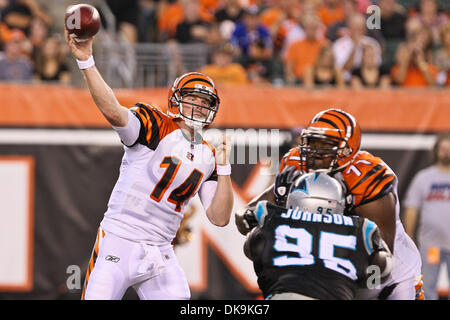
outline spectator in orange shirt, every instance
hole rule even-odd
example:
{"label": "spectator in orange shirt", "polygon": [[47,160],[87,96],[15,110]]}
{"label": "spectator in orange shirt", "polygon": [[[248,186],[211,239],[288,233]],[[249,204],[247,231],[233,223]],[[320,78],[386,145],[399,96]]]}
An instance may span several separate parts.
{"label": "spectator in orange shirt", "polygon": [[328,27],[329,26],[338,21],[340,21],[344,19],[344,13],[341,3],[340,5],[340,0],[323,0],[323,4],[318,8],[317,13],[323,24]]}
{"label": "spectator in orange shirt", "polygon": [[318,17],[309,15],[302,18],[301,23],[305,33],[305,39],[293,43],[288,50],[285,60],[285,74],[286,82],[289,84],[299,83],[303,78],[305,68],[309,65],[314,65],[323,46],[327,44],[327,41],[318,38],[318,33],[321,23]]}
{"label": "spectator in orange shirt", "polygon": [[270,7],[262,11],[260,15],[260,21],[270,32],[271,36],[274,41],[274,46],[275,52],[278,52],[284,48],[286,39],[288,35],[293,29],[298,28],[298,22],[302,13],[301,1],[297,0],[279,0]]}
{"label": "spectator in orange shirt", "polygon": [[437,70],[435,66],[428,62],[425,57],[425,53],[423,49],[419,47],[413,47],[406,45],[402,45],[398,48],[396,56],[397,64],[391,69],[391,75],[394,82],[398,85],[406,87],[417,87],[434,86],[436,82]]}
{"label": "spectator in orange shirt", "polygon": [[[161,40],[166,40],[167,38],[171,38],[175,35],[177,26],[179,24],[183,21],[184,17],[184,6],[194,2],[199,4],[199,0],[178,0],[173,3],[167,6],[163,7],[160,13],[157,26],[161,34],[160,35]],[[207,12],[202,6],[200,12],[200,17],[202,21],[212,22],[214,18],[213,15]]]}
{"label": "spectator in orange shirt", "polygon": [[225,46],[218,50],[213,53],[213,59],[212,64],[206,65],[199,71],[213,78],[215,83],[220,86],[226,86],[238,84],[244,84],[248,83],[246,71],[240,64],[233,62],[232,52],[232,48]]}
{"label": "spectator in orange shirt", "polygon": [[4,54],[0,56],[0,81],[26,82],[32,80],[33,70],[33,64],[27,55],[23,51],[23,46],[27,40],[24,33],[18,29],[14,29],[10,31],[5,40],[4,50]]}

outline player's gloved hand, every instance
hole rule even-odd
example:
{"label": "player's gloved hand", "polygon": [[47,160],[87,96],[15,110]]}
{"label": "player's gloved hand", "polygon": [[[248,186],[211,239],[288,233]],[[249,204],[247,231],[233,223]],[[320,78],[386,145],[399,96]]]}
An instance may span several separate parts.
{"label": "player's gloved hand", "polygon": [[294,166],[286,166],[281,172],[277,174],[274,185],[275,201],[278,206],[285,206],[286,204],[288,194],[291,186],[294,181],[303,173]]}
{"label": "player's gloved hand", "polygon": [[238,210],[235,214],[235,222],[239,232],[244,235],[245,235],[250,231],[256,226],[258,225],[258,222],[254,213],[255,207],[250,207],[246,206]]}

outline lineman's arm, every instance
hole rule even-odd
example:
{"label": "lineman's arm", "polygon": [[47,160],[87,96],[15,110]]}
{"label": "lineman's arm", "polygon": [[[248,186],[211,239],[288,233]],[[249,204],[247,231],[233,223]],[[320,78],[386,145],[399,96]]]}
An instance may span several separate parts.
{"label": "lineman's arm", "polygon": [[248,259],[253,260],[258,257],[261,257],[263,253],[265,245],[265,241],[262,229],[269,214],[268,207],[272,205],[266,201],[261,201],[255,205],[255,211],[251,213],[256,224],[256,226],[248,233],[243,249],[244,249],[244,253]]}
{"label": "lineman's arm", "polygon": [[369,258],[369,266],[378,266],[380,271],[380,276],[382,282],[387,279],[393,268],[394,263],[394,259],[392,254],[388,246],[381,236],[379,227],[373,222],[365,219],[363,230],[364,243],[369,243],[365,250],[368,250]]}
{"label": "lineman's arm", "polygon": [[[106,119],[112,126],[119,127],[123,127],[127,125],[128,121],[128,109],[120,105],[112,90],[103,79],[95,66],[82,70],[84,78],[95,103]],[[69,35],[67,30],[65,30],[65,37],[73,55],[77,59],[83,61],[87,60],[92,54],[92,47],[93,37],[83,42],[77,42],[72,38]]]}
{"label": "lineman's arm", "polygon": [[387,279],[393,268],[394,264],[394,258],[387,245],[383,240],[381,240],[382,244],[382,248],[379,249],[375,252],[369,257],[369,264],[378,266],[380,269],[380,275],[381,281],[383,281]]}
{"label": "lineman's arm", "polygon": [[236,211],[235,216],[235,222],[239,232],[244,235],[245,235],[256,225],[256,221],[254,221],[253,216],[250,212],[255,208],[256,204],[260,201],[266,200],[274,204],[275,200],[274,189],[274,184],[270,185],[264,192],[257,196],[252,200],[244,207]]}
{"label": "lineman's arm", "polygon": [[252,246],[254,246],[254,242],[256,241],[256,238],[260,232],[261,229],[258,227],[254,227],[247,235],[246,240],[244,243],[243,249],[245,256],[249,259],[253,261],[254,256],[252,253]]}
{"label": "lineman's arm", "polygon": [[275,183],[270,186],[262,193],[249,202],[246,206],[238,210],[235,214],[235,220],[238,230],[241,234],[246,235],[255,225],[251,214],[249,214],[249,210],[253,210],[256,205],[259,201],[266,200],[271,203],[276,203],[276,204],[284,207],[291,185],[295,180],[298,177],[303,173],[294,166],[285,166],[283,170],[279,173],[277,175],[275,179]]}
{"label": "lineman's arm", "polygon": [[381,236],[387,244],[389,248],[392,253],[394,252],[394,242],[396,230],[396,213],[395,211],[396,201],[395,197],[392,192],[390,192],[382,197],[378,199],[362,205],[355,208],[355,212],[358,216],[366,218],[373,221],[377,224],[380,231]]}

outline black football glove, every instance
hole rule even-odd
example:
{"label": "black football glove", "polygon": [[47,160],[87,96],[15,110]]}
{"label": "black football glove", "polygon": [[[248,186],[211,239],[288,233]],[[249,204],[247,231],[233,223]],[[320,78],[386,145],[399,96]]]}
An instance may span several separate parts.
{"label": "black football glove", "polygon": [[244,219],[247,225],[250,230],[257,226],[258,224],[258,222],[254,212],[255,211],[251,210],[255,208],[250,208],[246,210],[244,214]]}
{"label": "black football glove", "polygon": [[245,207],[238,210],[235,214],[235,222],[238,229],[241,234],[245,235],[251,230],[258,225],[258,223],[255,215],[254,212],[255,207],[253,206],[251,207]]}
{"label": "black football glove", "polygon": [[286,206],[287,197],[289,193],[291,185],[298,177],[302,175],[301,169],[300,171],[294,166],[287,166],[279,173],[277,175],[275,179],[274,189],[275,199],[276,205],[284,207]]}

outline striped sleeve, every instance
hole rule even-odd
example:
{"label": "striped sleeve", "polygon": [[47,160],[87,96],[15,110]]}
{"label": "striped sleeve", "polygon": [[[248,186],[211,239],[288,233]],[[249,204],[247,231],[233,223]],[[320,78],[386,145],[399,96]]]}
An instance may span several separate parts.
{"label": "striped sleeve", "polygon": [[153,150],[155,150],[159,143],[161,139],[161,133],[163,129],[163,114],[156,108],[150,105],[145,104],[141,103],[137,103],[130,109],[133,114],[140,120],[141,126],[138,139],[136,143],[142,144],[148,147]]}
{"label": "striped sleeve", "polygon": [[299,149],[295,147],[285,154],[281,160],[280,165],[279,172],[283,171],[283,169],[287,166],[294,166],[298,169],[300,169],[300,163],[301,159]]}
{"label": "striped sleeve", "polygon": [[357,159],[346,171],[344,176],[349,190],[354,195],[354,205],[357,206],[365,204],[380,198],[392,191],[396,177],[386,164],[382,160],[367,153],[368,154],[358,157]]}

